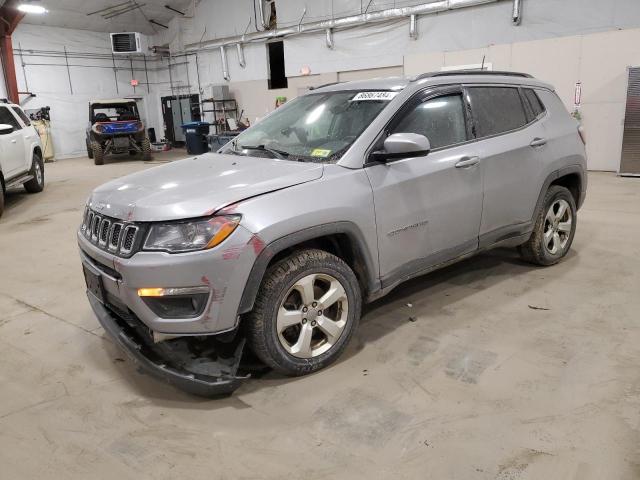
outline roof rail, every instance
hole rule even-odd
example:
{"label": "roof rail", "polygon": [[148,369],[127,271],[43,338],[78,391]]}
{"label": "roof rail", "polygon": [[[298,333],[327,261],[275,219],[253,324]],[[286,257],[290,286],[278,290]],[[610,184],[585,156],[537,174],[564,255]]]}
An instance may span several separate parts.
{"label": "roof rail", "polygon": [[456,70],[435,72],[431,72],[418,75],[412,79],[412,82],[426,78],[449,76],[469,75],[492,76],[508,76],[526,78],[533,78],[533,76],[526,73],[506,71],[499,71],[477,70],[470,69],[468,70]]}
{"label": "roof rail", "polygon": [[331,82],[317,86],[311,86],[308,88],[310,91],[330,86],[339,84],[344,82],[337,81],[335,82]]}

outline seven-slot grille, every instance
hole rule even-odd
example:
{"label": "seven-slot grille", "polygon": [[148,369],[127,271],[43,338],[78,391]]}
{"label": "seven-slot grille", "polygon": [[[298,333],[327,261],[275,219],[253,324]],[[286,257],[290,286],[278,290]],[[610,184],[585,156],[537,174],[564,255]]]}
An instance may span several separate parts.
{"label": "seven-slot grille", "polygon": [[81,231],[89,241],[103,250],[122,256],[128,256],[132,254],[134,249],[139,231],[139,227],[113,218],[102,215],[88,208],[87,207],[83,220]]}

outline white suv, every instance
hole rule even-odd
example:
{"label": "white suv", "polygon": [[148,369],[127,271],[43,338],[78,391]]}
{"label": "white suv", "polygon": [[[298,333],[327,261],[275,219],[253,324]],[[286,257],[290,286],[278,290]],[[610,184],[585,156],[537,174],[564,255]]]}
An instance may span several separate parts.
{"label": "white suv", "polygon": [[32,125],[28,117],[18,105],[6,103],[0,103],[0,216],[4,209],[4,194],[8,188],[23,184],[27,192],[32,193],[42,192],[44,186],[44,169],[42,157],[42,148],[39,136],[36,130]]}

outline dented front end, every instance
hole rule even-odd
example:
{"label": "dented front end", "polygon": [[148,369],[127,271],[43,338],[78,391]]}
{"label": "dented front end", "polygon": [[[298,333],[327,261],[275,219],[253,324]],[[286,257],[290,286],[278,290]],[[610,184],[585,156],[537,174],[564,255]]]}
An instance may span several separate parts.
{"label": "dented front end", "polygon": [[[263,244],[249,231],[240,225],[223,243],[214,248],[179,254],[141,250],[128,257],[109,250],[109,240],[102,246],[99,231],[95,242],[90,232],[80,229],[77,235],[89,299],[94,312],[105,329],[150,374],[161,377],[185,390],[208,396],[236,389],[242,377],[236,375],[244,342],[234,335],[239,319],[238,310],[244,288],[256,258]],[[219,346],[225,346],[223,354]]]}

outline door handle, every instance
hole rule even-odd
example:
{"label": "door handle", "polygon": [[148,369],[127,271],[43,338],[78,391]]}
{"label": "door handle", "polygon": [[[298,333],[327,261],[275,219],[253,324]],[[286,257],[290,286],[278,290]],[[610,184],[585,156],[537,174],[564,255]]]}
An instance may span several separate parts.
{"label": "door handle", "polygon": [[456,168],[468,168],[473,166],[479,163],[480,162],[480,158],[478,156],[474,156],[470,157],[466,156],[460,159],[455,165]]}
{"label": "door handle", "polygon": [[16,139],[12,139],[11,142],[12,143],[17,143],[17,140]]}
{"label": "door handle", "polygon": [[537,137],[531,141],[530,146],[535,148],[541,146],[546,145],[547,141],[546,139]]}

